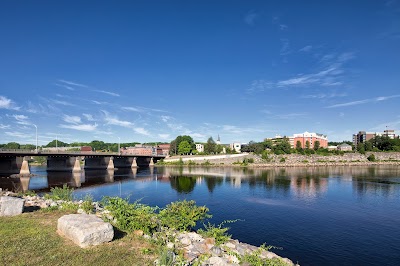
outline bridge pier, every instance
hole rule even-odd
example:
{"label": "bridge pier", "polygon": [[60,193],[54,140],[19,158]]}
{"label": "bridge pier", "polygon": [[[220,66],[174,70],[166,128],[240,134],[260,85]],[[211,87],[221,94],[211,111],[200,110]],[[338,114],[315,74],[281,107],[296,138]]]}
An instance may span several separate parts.
{"label": "bridge pier", "polygon": [[109,159],[108,166],[107,165],[107,170],[114,170],[115,169],[114,164],[114,157],[111,156]]}
{"label": "bridge pier", "polygon": [[77,156],[76,158],[72,172],[77,173],[77,172],[81,172],[82,171],[79,158]]}
{"label": "bridge pier", "polygon": [[29,163],[26,157],[24,157],[23,160],[19,174],[23,176],[30,175]]}
{"label": "bridge pier", "polygon": [[138,168],[137,161],[136,162],[136,157],[134,157],[132,161],[131,168]]}
{"label": "bridge pier", "polygon": [[29,190],[30,177],[29,175],[27,176],[20,176],[20,180],[22,191],[25,192]]}
{"label": "bridge pier", "polygon": [[154,166],[154,164],[153,157],[151,157],[150,161],[149,166]]}

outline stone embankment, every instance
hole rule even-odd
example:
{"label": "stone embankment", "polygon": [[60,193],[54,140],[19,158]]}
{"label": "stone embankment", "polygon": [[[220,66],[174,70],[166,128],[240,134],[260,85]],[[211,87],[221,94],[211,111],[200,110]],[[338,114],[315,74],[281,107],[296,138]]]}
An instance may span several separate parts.
{"label": "stone embankment", "polygon": [[[166,245],[170,253],[173,260],[177,260],[174,250],[180,250],[183,254],[185,260],[182,264],[180,260],[178,265],[222,266],[251,265],[246,263],[240,264],[239,258],[243,258],[243,256],[256,256],[262,259],[278,260],[280,265],[299,265],[293,263],[290,259],[281,257],[274,253],[262,248],[239,242],[238,240],[231,239],[223,244],[217,245],[214,238],[204,238],[195,232],[180,232],[166,228],[162,228],[162,233],[158,232],[151,235],[143,234],[143,231],[138,230],[133,233],[144,238],[158,242],[161,240],[166,241]],[[78,226],[71,231],[71,222],[68,222],[64,216],[59,219],[59,224],[58,229],[62,235],[69,231],[73,233],[66,233],[69,238],[81,247],[86,247],[90,245],[96,245],[110,240],[108,235],[112,235],[108,227],[100,232],[108,232],[100,234],[106,235],[105,241],[103,238],[99,241],[98,236],[89,233],[89,237],[82,237],[78,232],[82,226]],[[34,196],[24,196],[22,197],[25,202],[25,208],[57,208],[62,209],[65,203],[72,203],[59,200],[46,199],[35,194]],[[93,201],[93,211],[95,215],[109,221],[113,221],[114,219],[107,210],[101,207],[99,203]],[[82,206],[83,200],[71,202],[77,205],[78,211],[83,217],[78,219],[76,216],[66,217],[74,220],[74,226],[77,220],[82,219],[86,221],[88,216],[84,211]],[[0,188],[0,196],[11,197],[19,196],[14,192],[2,192]],[[160,265],[160,261],[156,260],[154,265]],[[96,223],[103,224],[96,220],[92,223]]]}
{"label": "stone embankment", "polygon": [[[330,155],[326,156],[314,154],[309,155],[293,154],[285,154],[281,155],[269,154],[267,159],[263,159],[258,155],[245,153],[240,156],[233,157],[228,155],[212,156],[200,156],[202,157],[194,156],[188,157],[190,156],[183,157],[183,162],[186,163],[190,161],[200,166],[206,162],[213,166],[242,166],[242,163],[247,160],[251,162],[246,166],[253,167],[292,167],[315,166],[340,166],[385,165],[400,165],[400,152],[367,152],[366,154],[352,153],[345,153],[342,155]],[[368,158],[372,153],[375,157],[375,161],[368,160]],[[180,160],[178,156],[175,156],[170,159]]]}

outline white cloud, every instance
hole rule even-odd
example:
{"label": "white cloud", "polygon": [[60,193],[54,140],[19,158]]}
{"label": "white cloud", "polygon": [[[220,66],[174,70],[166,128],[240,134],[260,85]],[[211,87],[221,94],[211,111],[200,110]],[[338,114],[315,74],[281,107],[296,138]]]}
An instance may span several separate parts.
{"label": "white cloud", "polygon": [[129,128],[133,128],[134,124],[134,123],[131,122],[118,119],[118,117],[112,115],[106,111],[102,111],[104,114],[105,115],[104,120],[108,125],[114,125]]}
{"label": "white cloud", "polygon": [[146,135],[146,136],[150,135],[148,131],[146,129],[142,128],[134,128],[134,131],[139,134]]}
{"label": "white cloud", "polygon": [[28,121],[28,119],[30,118],[24,115],[12,115],[12,117],[13,117],[17,120],[16,124],[17,123],[21,125],[30,125],[33,124]]}
{"label": "white cloud", "polygon": [[57,104],[67,106],[75,106],[74,104],[64,101],[54,100],[50,100],[51,102]]}
{"label": "white cloud", "polygon": [[103,90],[93,90],[93,91],[102,93],[110,95],[115,97],[119,97],[120,95],[117,93],[112,92]]}
{"label": "white cloud", "polygon": [[0,124],[0,129],[9,129],[10,127],[10,125],[8,125]]}
{"label": "white cloud", "polygon": [[280,55],[287,55],[291,53],[292,52],[290,48],[290,44],[288,39],[284,38],[282,39],[281,40],[281,44],[282,44],[280,52]]}
{"label": "white cloud", "polygon": [[328,108],[334,108],[351,106],[363,104],[374,102],[379,102],[388,100],[393,98],[397,98],[400,97],[400,95],[394,95],[390,96],[382,96],[374,98],[368,99],[360,100],[349,102],[336,104],[329,106],[325,107]]}
{"label": "white cloud", "polygon": [[310,52],[311,51],[313,47],[310,45],[308,45],[298,50],[301,52]]}
{"label": "white cloud", "polygon": [[137,106],[133,107],[121,107],[121,109],[126,111],[141,112],[160,112],[167,113],[169,112],[164,110],[158,109],[148,108],[146,107]]}
{"label": "white cloud", "polygon": [[88,88],[89,86],[82,84],[70,81],[60,79],[59,81],[58,79],[59,82],[74,86]]}
{"label": "white cloud", "polygon": [[7,98],[4,96],[0,96],[0,109],[7,109],[14,110],[18,110],[21,108],[14,105],[16,104],[12,101],[13,100]]}
{"label": "white cloud", "polygon": [[244,18],[244,21],[247,25],[252,26],[254,25],[257,18],[258,18],[258,14],[253,11],[251,11],[247,13]]}
{"label": "white cloud", "polygon": [[63,120],[68,123],[73,124],[81,124],[81,122],[82,122],[80,117],[78,116],[74,116],[64,115]]}
{"label": "white cloud", "polygon": [[21,138],[27,138],[29,135],[26,134],[21,132],[17,132],[13,131],[15,132],[5,132],[5,134],[12,137]]}
{"label": "white cloud", "polygon": [[167,140],[165,139],[170,139],[170,134],[158,134],[158,136],[162,139]]}
{"label": "white cloud", "polygon": [[96,124],[61,124],[60,127],[63,128],[72,129],[80,131],[86,131],[91,132],[89,131],[94,131],[96,130],[98,125]]}
{"label": "white cloud", "polygon": [[161,120],[166,123],[172,119],[170,116],[161,116]]}
{"label": "white cloud", "polygon": [[62,84],[57,84],[57,83],[54,85],[61,87],[68,89],[66,90],[74,91],[75,89],[69,86]]}
{"label": "white cloud", "polygon": [[288,29],[288,26],[284,24],[280,24],[279,26],[281,31],[282,30],[283,31]]}
{"label": "white cloud", "polygon": [[82,115],[87,119],[85,120],[91,121],[95,121],[95,120],[91,114],[89,114],[83,113]]}

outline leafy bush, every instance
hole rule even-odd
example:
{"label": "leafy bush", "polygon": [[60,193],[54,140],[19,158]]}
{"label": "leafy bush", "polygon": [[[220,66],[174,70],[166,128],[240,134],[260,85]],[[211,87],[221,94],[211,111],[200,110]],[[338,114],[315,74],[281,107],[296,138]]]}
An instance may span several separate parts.
{"label": "leafy bush", "polygon": [[265,244],[263,244],[259,249],[251,253],[247,253],[240,258],[241,263],[247,263],[247,265],[254,266],[285,266],[289,265],[286,262],[279,258],[274,258],[270,259],[266,258],[263,258],[259,255],[261,255],[263,251],[267,251],[276,247],[270,246],[265,246]]}
{"label": "leafy bush", "polygon": [[46,197],[55,200],[73,201],[73,193],[74,189],[73,188],[69,188],[67,184],[64,184],[62,188],[56,187],[50,189],[51,194]]}
{"label": "leafy bush", "polygon": [[219,245],[224,243],[231,239],[231,235],[225,233],[231,228],[223,226],[228,223],[233,223],[239,220],[226,220],[221,223],[217,226],[208,222],[208,224],[203,224],[204,228],[205,229],[199,229],[197,232],[204,237],[214,238],[215,240],[216,245]]}
{"label": "leafy bush", "polygon": [[159,216],[162,225],[171,228],[181,231],[188,231],[197,224],[197,220],[198,221],[213,217],[208,213],[209,209],[205,206],[197,206],[194,200],[188,201],[181,201],[173,202],[167,205],[166,208],[160,211]]}
{"label": "leafy bush", "polygon": [[254,163],[254,158],[250,158],[246,161],[248,161],[248,163]]}
{"label": "leafy bush", "polygon": [[286,160],[283,156],[280,160],[281,163],[284,163]]}
{"label": "leafy bush", "polygon": [[370,154],[367,158],[367,160],[372,162],[376,161],[375,155],[374,154]]}
{"label": "leafy bush", "polygon": [[133,204],[130,204],[127,199],[123,199],[118,197],[104,197],[102,202],[106,210],[110,211],[110,214],[116,219],[115,226],[119,229],[123,231],[130,232],[136,230],[143,230],[144,233],[152,233],[159,226],[156,213],[157,207],[152,207],[139,203],[139,200],[134,202]]}
{"label": "leafy bush", "polygon": [[81,208],[86,212],[84,213],[90,214],[94,213],[93,208],[93,197],[90,195],[86,195],[82,204],[81,203]]}
{"label": "leafy bush", "polygon": [[61,204],[59,208],[60,209],[64,211],[76,213],[79,207],[79,205],[72,202],[65,202]]}

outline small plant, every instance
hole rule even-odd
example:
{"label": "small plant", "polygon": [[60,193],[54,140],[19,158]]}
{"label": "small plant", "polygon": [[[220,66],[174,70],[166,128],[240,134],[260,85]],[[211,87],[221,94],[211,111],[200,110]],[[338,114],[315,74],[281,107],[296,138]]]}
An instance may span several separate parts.
{"label": "small plant", "polygon": [[45,213],[50,212],[56,211],[60,208],[56,205],[54,206],[50,206],[46,208],[41,208],[42,213],[43,212],[47,212]]}
{"label": "small plant", "polygon": [[158,260],[158,265],[167,266],[173,266],[175,263],[175,256],[176,256],[174,252],[165,248],[161,250]]}
{"label": "small plant", "polygon": [[372,162],[376,161],[375,155],[374,154],[370,154],[367,158],[367,160]]}
{"label": "small plant", "polygon": [[250,158],[246,161],[248,161],[248,163],[254,163],[254,158]]}
{"label": "small plant", "polygon": [[63,211],[76,213],[79,207],[79,205],[72,202],[64,202],[60,205],[59,209],[63,210]]}
{"label": "small plant", "polygon": [[116,220],[115,226],[122,231],[129,232],[136,230],[142,230],[143,232],[148,234],[153,232],[159,226],[156,213],[157,207],[151,207],[147,205],[139,203],[140,199],[131,204],[129,203],[128,199],[124,199],[117,197],[104,197],[102,202],[105,207]]}
{"label": "small plant", "polygon": [[50,189],[51,194],[48,196],[47,197],[51,199],[56,200],[72,201],[73,199],[73,193],[74,189],[73,188],[69,188],[67,184],[64,184],[62,188],[56,187]]}
{"label": "small plant", "polygon": [[90,195],[86,195],[84,198],[82,205],[81,203],[81,208],[83,209],[85,213],[90,214],[94,213],[93,208],[93,197]]}
{"label": "small plant", "polygon": [[215,240],[216,245],[219,245],[224,243],[230,239],[231,239],[231,235],[227,234],[227,231],[231,228],[223,226],[228,223],[233,223],[239,220],[226,220],[221,223],[217,226],[209,222],[206,224],[203,223],[204,229],[199,229],[197,232],[204,237],[214,238]]}
{"label": "small plant", "polygon": [[309,163],[309,161],[307,160],[303,160],[302,163]]}
{"label": "small plant", "polygon": [[[271,248],[275,248],[277,247],[269,246],[265,246],[265,244],[263,244],[259,249],[251,253],[247,253],[240,258],[241,263],[247,263],[247,265],[254,266],[287,266],[288,264],[280,258],[273,258],[271,259],[263,258],[259,255],[261,255],[263,251],[267,251],[271,249]],[[277,248],[280,249],[282,248]]]}
{"label": "small plant", "polygon": [[282,163],[286,162],[286,160],[283,156],[280,160],[281,164]]}
{"label": "small plant", "polygon": [[161,210],[159,214],[159,217],[162,225],[171,228],[181,231],[189,231],[191,228],[196,226],[197,222],[212,217],[209,213],[209,209],[205,206],[197,206],[194,200],[188,201],[184,200],[180,201],[173,202],[167,205],[166,208]]}
{"label": "small plant", "polygon": [[211,163],[207,160],[204,162],[200,164],[203,166],[209,166],[213,164]]}

